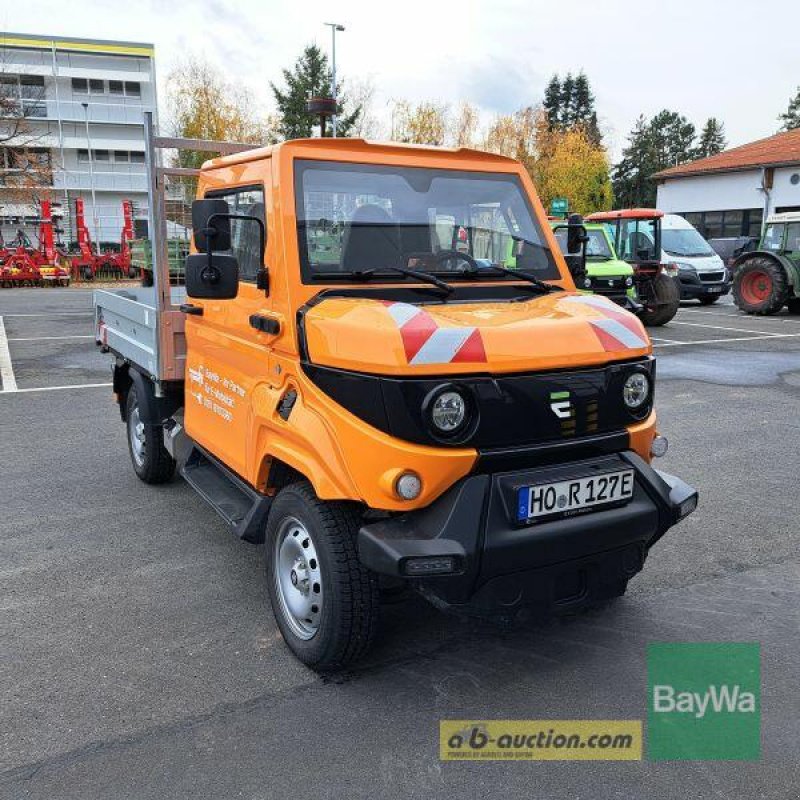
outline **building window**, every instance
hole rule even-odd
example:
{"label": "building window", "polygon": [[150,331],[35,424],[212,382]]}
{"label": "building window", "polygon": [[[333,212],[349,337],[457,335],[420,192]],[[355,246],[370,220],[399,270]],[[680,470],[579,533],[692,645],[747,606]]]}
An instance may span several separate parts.
{"label": "building window", "polygon": [[141,97],[141,91],[140,84],[137,82],[126,81],[124,84],[125,92],[126,96],[131,97]]}
{"label": "building window", "polygon": [[95,162],[108,162],[110,159],[110,154],[108,150],[93,150],[93,157]]}
{"label": "building window", "polygon": [[130,159],[131,163],[141,164],[145,163],[145,156],[144,152],[132,151],[130,154]]}
{"label": "building window", "polygon": [[718,238],[722,236],[723,222],[723,212],[719,211],[705,212],[703,222],[703,229],[701,232],[706,239],[713,238]]}
{"label": "building window", "polygon": [[78,94],[88,94],[88,82],[86,79],[78,78],[72,78],[71,84],[73,93]]}
{"label": "building window", "polygon": [[723,237],[736,237],[741,235],[743,222],[743,212],[738,210],[736,211],[725,211],[723,215]]}
{"label": "building window", "polygon": [[130,153],[127,151],[114,151],[114,159],[115,163],[130,163]]}
{"label": "building window", "polygon": [[108,84],[109,94],[116,95],[124,95],[124,85],[122,81],[109,80]]}
{"label": "building window", "polygon": [[744,223],[743,234],[751,237],[760,238],[763,219],[763,209],[750,209],[746,214],[746,223]]}
{"label": "building window", "polygon": [[89,86],[91,94],[105,94],[105,81],[98,79],[89,79]]}
{"label": "building window", "polygon": [[89,163],[89,153],[87,149],[79,149],[77,153],[78,161],[80,163]]}

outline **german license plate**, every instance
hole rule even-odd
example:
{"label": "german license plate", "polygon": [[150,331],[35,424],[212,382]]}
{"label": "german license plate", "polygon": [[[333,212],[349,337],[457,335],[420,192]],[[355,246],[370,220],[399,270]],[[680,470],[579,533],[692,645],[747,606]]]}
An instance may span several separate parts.
{"label": "german license plate", "polygon": [[710,293],[721,293],[722,291],[722,287],[720,286],[715,286],[711,287],[707,287],[707,292]]}
{"label": "german license plate", "polygon": [[632,498],[634,490],[634,471],[630,469],[533,486],[521,487],[518,491],[517,520],[521,522],[533,522],[541,519],[559,516],[570,516],[588,512],[607,505],[627,502]]}

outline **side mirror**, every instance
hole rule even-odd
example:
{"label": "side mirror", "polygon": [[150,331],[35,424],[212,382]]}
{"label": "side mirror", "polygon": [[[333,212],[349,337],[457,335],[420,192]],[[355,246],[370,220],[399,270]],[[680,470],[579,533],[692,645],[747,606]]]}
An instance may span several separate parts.
{"label": "side mirror", "polygon": [[236,297],[238,292],[239,276],[238,262],[235,256],[222,253],[199,253],[188,256],[185,263],[185,274],[186,292],[189,297],[201,299],[232,299]]}
{"label": "side mirror", "polygon": [[582,216],[578,214],[573,214],[568,217],[567,234],[567,254],[564,259],[577,286],[582,287],[586,276],[586,245],[589,239]]}
{"label": "side mirror", "polygon": [[230,209],[226,200],[219,198],[195,200],[192,204],[192,223],[195,246],[198,251],[210,251],[220,252],[230,250],[231,244]]}

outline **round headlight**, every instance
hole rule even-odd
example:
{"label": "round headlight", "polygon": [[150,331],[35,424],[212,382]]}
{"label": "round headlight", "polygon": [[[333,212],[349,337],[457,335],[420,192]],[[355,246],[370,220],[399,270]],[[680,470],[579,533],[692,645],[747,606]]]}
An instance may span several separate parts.
{"label": "round headlight", "polygon": [[467,405],[463,396],[455,390],[447,390],[438,395],[432,403],[430,413],[431,421],[436,430],[444,434],[451,434],[458,430],[464,423],[467,415]]}
{"label": "round headlight", "polygon": [[649,397],[650,393],[650,382],[647,376],[641,372],[633,372],[625,381],[623,388],[623,397],[625,404],[629,409],[634,411],[639,409],[645,404]]}
{"label": "round headlight", "polygon": [[584,280],[584,287],[588,289],[589,287],[590,289],[592,285],[592,281],[590,277],[586,277]]}
{"label": "round headlight", "polygon": [[625,283],[626,287],[630,287],[633,286],[633,278],[630,276],[628,276],[625,281]]}
{"label": "round headlight", "polygon": [[408,471],[401,474],[398,478],[395,484],[395,490],[398,496],[404,500],[413,500],[417,498],[421,491],[422,485],[420,477],[412,471]]}

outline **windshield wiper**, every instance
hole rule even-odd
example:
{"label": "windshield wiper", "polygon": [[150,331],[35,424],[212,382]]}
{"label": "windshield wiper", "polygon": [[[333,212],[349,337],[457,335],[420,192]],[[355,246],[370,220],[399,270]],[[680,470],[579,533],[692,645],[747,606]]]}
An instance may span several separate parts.
{"label": "windshield wiper", "polygon": [[393,272],[413,278],[421,282],[429,284],[437,289],[444,296],[449,296],[454,290],[453,286],[431,274],[424,272],[402,267],[386,266],[379,269],[370,268],[363,270],[357,270],[346,272],[319,272],[314,274],[314,279],[323,280],[350,278],[360,281],[367,281],[375,277],[380,277],[381,273]]}
{"label": "windshield wiper", "polygon": [[549,284],[530,274],[519,270],[513,270],[497,264],[490,264],[492,265],[483,266],[469,270],[466,274],[473,276],[477,275],[485,271],[491,271],[508,275],[512,277],[519,278],[527,282],[537,288],[544,293],[549,293],[553,291],[563,291],[560,287]]}

